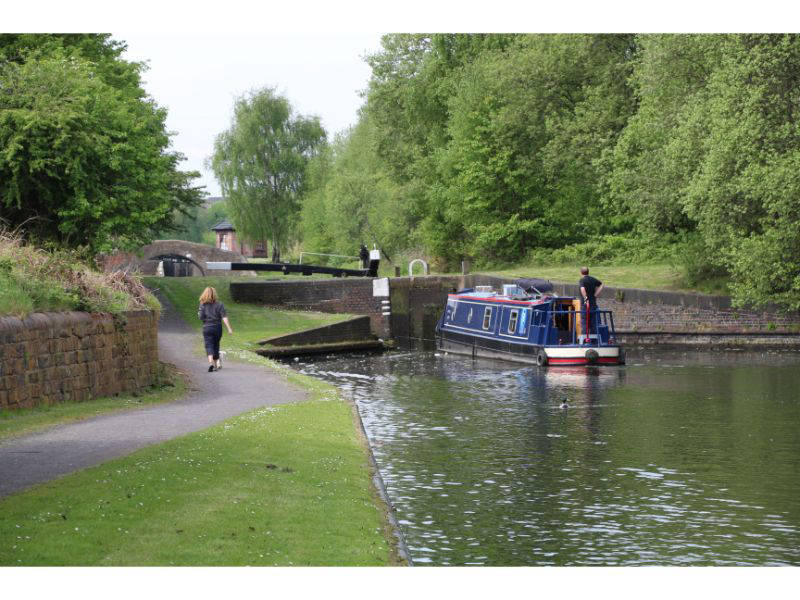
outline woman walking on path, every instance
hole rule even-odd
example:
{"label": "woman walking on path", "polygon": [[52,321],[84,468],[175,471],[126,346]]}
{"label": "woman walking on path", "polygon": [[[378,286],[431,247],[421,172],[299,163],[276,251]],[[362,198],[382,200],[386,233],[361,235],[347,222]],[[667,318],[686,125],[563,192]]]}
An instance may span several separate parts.
{"label": "woman walking on path", "polygon": [[224,304],[218,301],[218,297],[215,288],[207,286],[199,298],[200,304],[198,311],[198,316],[203,322],[203,335],[205,348],[209,363],[208,372],[212,372],[221,368],[219,352],[223,321],[231,335],[233,332],[226,314]]}

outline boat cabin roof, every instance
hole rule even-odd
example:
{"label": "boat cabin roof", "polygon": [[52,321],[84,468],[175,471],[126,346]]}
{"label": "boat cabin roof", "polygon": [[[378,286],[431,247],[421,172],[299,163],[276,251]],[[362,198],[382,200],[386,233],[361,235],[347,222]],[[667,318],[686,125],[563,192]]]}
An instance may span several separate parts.
{"label": "boat cabin roof", "polygon": [[557,296],[546,294],[531,294],[524,292],[509,294],[508,295],[499,293],[491,289],[490,286],[478,286],[475,288],[468,288],[460,290],[453,294],[448,295],[448,299],[465,300],[479,300],[493,303],[512,304],[523,306],[528,306],[546,304],[558,301],[565,301],[572,302],[575,297],[567,296]]}

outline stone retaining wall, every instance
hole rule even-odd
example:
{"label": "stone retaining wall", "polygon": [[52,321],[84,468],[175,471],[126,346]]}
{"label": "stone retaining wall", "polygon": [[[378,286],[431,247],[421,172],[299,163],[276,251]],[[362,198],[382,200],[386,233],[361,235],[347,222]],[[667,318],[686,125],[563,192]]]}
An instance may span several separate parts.
{"label": "stone retaining wall", "polygon": [[285,346],[335,343],[349,341],[356,341],[372,339],[370,317],[365,315],[346,320],[341,322],[313,328],[295,333],[278,336],[260,341],[259,344],[263,345],[267,344],[273,346]]}
{"label": "stone retaining wall", "polygon": [[159,373],[156,313],[143,310],[126,312],[116,317],[109,314],[84,313],[80,312],[34,313],[23,319],[0,315],[0,408],[17,408],[56,404],[67,401],[79,401],[137,391],[157,383]]}
{"label": "stone retaining wall", "polygon": [[751,333],[744,335],[740,333],[674,333],[648,332],[634,333],[629,332],[617,334],[617,339],[621,344],[628,347],[641,346],[647,347],[658,346],[673,346],[708,349],[737,349],[756,348],[760,350],[768,349],[791,350],[800,350],[800,334],[781,334]]}

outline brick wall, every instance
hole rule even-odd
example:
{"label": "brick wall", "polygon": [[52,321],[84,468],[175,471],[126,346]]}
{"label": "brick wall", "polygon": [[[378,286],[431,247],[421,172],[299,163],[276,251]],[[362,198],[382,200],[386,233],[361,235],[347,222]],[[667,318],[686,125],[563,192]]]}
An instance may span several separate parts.
{"label": "brick wall", "polygon": [[0,408],[15,408],[54,404],[67,401],[80,401],[140,390],[154,384],[158,379],[157,317],[155,313],[143,310],[123,313],[116,319],[110,315],[78,312],[34,313],[23,319],[7,316],[0,317]]}

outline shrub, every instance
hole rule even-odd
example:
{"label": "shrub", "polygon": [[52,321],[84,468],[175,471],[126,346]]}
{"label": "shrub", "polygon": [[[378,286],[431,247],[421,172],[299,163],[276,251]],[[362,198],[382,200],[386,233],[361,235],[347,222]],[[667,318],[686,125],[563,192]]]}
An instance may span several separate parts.
{"label": "shrub", "polygon": [[78,259],[74,253],[65,251],[48,252],[23,243],[19,236],[0,229],[0,314],[7,314],[23,317],[31,312],[73,310],[92,312],[107,312],[116,314],[126,310],[146,308],[157,311],[160,306],[137,277],[121,272],[106,274],[94,270]]}
{"label": "shrub", "polygon": [[539,248],[530,252],[526,260],[532,264],[591,264],[595,265],[625,262],[652,263],[671,262],[675,254],[675,241],[668,236],[663,236],[656,239],[645,239],[628,235],[609,234],[584,242],[574,244],[557,249]]}

